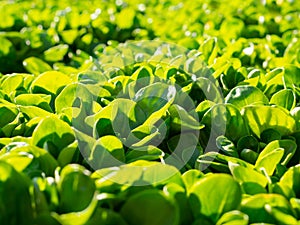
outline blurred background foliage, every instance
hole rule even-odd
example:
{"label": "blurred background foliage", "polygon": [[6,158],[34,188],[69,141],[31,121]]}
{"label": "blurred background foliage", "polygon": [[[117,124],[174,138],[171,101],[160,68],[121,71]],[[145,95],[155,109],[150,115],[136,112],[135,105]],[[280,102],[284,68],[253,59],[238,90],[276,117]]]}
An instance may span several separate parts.
{"label": "blurred background foliage", "polygon": [[[43,61],[55,70],[65,70],[67,65],[76,68],[85,67],[91,57],[98,57],[107,45],[115,46],[119,43],[127,40],[158,39],[165,41],[174,42],[190,49],[198,49],[202,43],[211,38],[216,38],[217,52],[216,56],[223,56],[227,58],[239,58],[240,66],[253,67],[266,70],[292,63],[298,65],[300,60],[299,46],[300,6],[296,0],[249,0],[245,1],[215,0],[189,0],[185,1],[177,0],[147,0],[142,3],[136,0],[96,1],[64,0],[60,1],[56,0],[16,1],[0,1],[0,9],[2,18],[0,22],[0,73],[25,72],[27,63],[43,64],[37,58]],[[211,60],[208,64],[216,63],[216,60]]]}

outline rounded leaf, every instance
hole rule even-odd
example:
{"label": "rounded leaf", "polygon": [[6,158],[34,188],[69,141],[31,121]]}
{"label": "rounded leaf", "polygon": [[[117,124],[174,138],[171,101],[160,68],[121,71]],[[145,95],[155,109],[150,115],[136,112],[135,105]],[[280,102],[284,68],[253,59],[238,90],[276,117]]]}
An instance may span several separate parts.
{"label": "rounded leaf", "polygon": [[154,190],[146,190],[138,193],[134,195],[126,201],[121,210],[121,214],[128,224],[135,225],[178,225],[179,223],[178,213],[178,209],[174,202],[169,199],[164,195],[162,191],[153,189]]}
{"label": "rounded leaf", "polygon": [[296,106],[296,97],[295,92],[289,89],[285,89],[279,91],[272,96],[270,100],[270,104],[273,104],[285,108],[290,111],[292,109]]}
{"label": "rounded leaf", "polygon": [[248,106],[243,108],[242,113],[246,122],[249,126],[251,130],[256,137],[260,137],[263,131],[271,128],[279,131],[281,135],[286,135],[294,132],[296,128],[296,123],[295,119],[284,110],[282,108],[270,106]]}
{"label": "rounded leaf", "polygon": [[242,193],[240,185],[229,175],[225,174],[214,174],[203,178],[191,188],[190,195],[190,200],[192,205],[192,209],[195,217],[196,218],[202,215],[211,218],[212,221],[216,222],[220,216],[224,213],[238,208],[240,204],[242,197]]}
{"label": "rounded leaf", "polygon": [[252,105],[256,104],[254,105],[261,104],[259,105],[269,104],[268,99],[261,90],[256,87],[248,85],[242,85],[233,88],[226,97],[225,100],[226,103],[230,103],[234,105],[240,110],[245,106]]}
{"label": "rounded leaf", "polygon": [[32,83],[31,86],[31,91],[34,93],[41,93],[57,95],[61,88],[71,83],[71,79],[66,75],[60,72],[54,71],[47,71],[38,76]]}

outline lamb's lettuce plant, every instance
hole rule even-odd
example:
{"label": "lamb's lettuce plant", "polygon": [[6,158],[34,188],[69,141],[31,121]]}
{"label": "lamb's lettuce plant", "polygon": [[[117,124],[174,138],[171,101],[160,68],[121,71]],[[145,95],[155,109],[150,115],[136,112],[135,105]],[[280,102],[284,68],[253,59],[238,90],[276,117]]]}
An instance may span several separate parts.
{"label": "lamb's lettuce plant", "polygon": [[171,225],[300,224],[300,78],[299,5],[297,1],[264,0],[215,1],[172,0],[139,2],[134,0],[114,1],[6,1],[0,1],[1,18],[0,23],[0,224],[7,225],[96,225],[100,224],[143,225],[167,224]]}

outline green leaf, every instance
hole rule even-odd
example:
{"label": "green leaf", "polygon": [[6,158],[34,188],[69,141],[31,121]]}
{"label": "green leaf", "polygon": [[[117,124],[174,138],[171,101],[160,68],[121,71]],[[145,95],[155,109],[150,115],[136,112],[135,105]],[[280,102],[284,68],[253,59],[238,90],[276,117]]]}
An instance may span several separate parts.
{"label": "green leaf", "polygon": [[0,103],[0,119],[1,117],[0,124],[0,128],[2,128],[7,124],[13,121],[16,117],[18,113],[18,111],[16,107],[11,106]]}
{"label": "green leaf", "polygon": [[270,104],[274,104],[275,105],[280,106],[290,111],[291,110],[296,106],[296,97],[295,93],[292,90],[288,89],[284,89],[286,90],[281,90],[274,94],[270,100]]}
{"label": "green leaf", "polygon": [[69,66],[67,66],[63,63],[59,62],[57,62],[53,64],[53,68],[57,71],[61,72],[65,74],[69,74],[74,75],[81,71],[80,69]]}
{"label": "green leaf", "polygon": [[265,148],[259,155],[255,164],[255,168],[258,170],[263,167],[266,171],[269,176],[272,176],[275,170],[277,165],[281,160],[284,154],[284,149],[282,148],[275,148],[271,149],[269,148]]}
{"label": "green leaf", "polygon": [[165,137],[168,129],[165,124],[164,120],[163,119],[161,123],[156,126],[151,124],[143,124],[140,126],[132,130],[126,140],[125,145],[130,147],[132,148],[136,148],[149,145],[158,145]]}
{"label": "green leaf", "polygon": [[233,157],[222,154],[217,152],[211,151],[199,156],[196,163],[195,168],[199,168],[201,171],[206,169],[207,167],[210,169],[216,170],[216,171],[224,173],[230,173],[229,166],[228,167],[229,162],[235,163],[247,167],[249,166],[249,163],[245,162],[245,161],[238,158]]}
{"label": "green leaf", "polygon": [[[170,152],[172,152],[172,156],[170,158],[173,156],[178,157],[182,162],[182,163],[186,164],[189,164],[185,166],[190,166],[193,168],[198,156],[202,154],[203,150],[198,141],[198,136],[196,132],[188,132],[184,133],[181,133],[172,137],[167,141],[167,145]],[[165,160],[167,164],[172,164],[171,159],[169,162],[169,157],[168,156]]]}
{"label": "green leaf", "polygon": [[293,90],[300,86],[300,83],[297,75],[300,73],[300,69],[299,66],[293,65],[288,65],[283,68],[284,70],[283,80],[285,88],[291,88]]}
{"label": "green leaf", "polygon": [[132,166],[126,166],[129,164],[118,167],[113,167],[105,168],[98,170],[97,170],[93,173],[91,177],[95,180],[95,183],[98,191],[110,193],[119,192],[122,186],[142,185],[149,184],[144,182],[140,180],[143,172],[141,168],[142,167]]}
{"label": "green leaf", "polygon": [[[70,107],[75,107],[75,103],[76,99],[80,99],[82,101],[79,103],[83,104],[85,109],[91,111],[93,98],[92,94],[89,91],[86,86],[85,86],[81,84],[77,84],[71,83],[73,84],[69,84],[65,87],[63,89],[57,97],[56,96],[55,103],[55,108],[56,112],[60,113],[64,109]],[[83,108],[80,109],[83,110]]]}
{"label": "green leaf", "polygon": [[238,140],[237,145],[237,150],[240,151],[244,149],[250,149],[254,151],[258,151],[259,147],[259,143],[257,139],[253,136],[252,135],[248,135],[243,137],[242,137]]}
{"label": "green leaf", "polygon": [[[221,92],[217,82],[212,82],[210,72],[206,72],[208,73],[208,78],[204,77],[202,77],[203,75],[202,73],[200,77],[198,77],[196,81],[191,84],[193,84],[193,88],[198,91],[200,90],[204,94],[205,98],[206,99],[215,103],[222,104],[220,103],[224,103],[224,98]],[[192,98],[197,98],[199,94],[199,93],[196,92],[192,94]]]}
{"label": "green leaf", "polygon": [[295,211],[298,216],[299,216],[300,210],[300,199],[298,198],[292,197],[290,200],[291,205],[292,207]]}
{"label": "green leaf", "polygon": [[189,37],[185,37],[181,39],[180,39],[177,44],[188,49],[194,50],[192,49],[198,49],[199,47],[199,43],[193,38]]}
{"label": "green leaf", "polygon": [[128,225],[124,220],[120,214],[116,212],[111,209],[109,209],[97,207],[94,212],[92,216],[90,218],[86,223],[83,224],[88,225],[95,225],[99,224],[104,225],[111,225],[115,224],[122,225]]}
{"label": "green leaf", "polygon": [[60,72],[54,71],[49,71],[41,74],[33,81],[30,88],[31,88],[32,93],[41,93],[57,95],[61,90],[63,87],[71,83],[71,79],[66,75]]}
{"label": "green leaf", "polygon": [[44,72],[53,70],[49,65],[40,59],[35,57],[29,57],[23,61],[23,64],[25,68],[29,73],[36,74],[36,75],[40,74]]}
{"label": "green leaf", "polygon": [[267,98],[263,93],[261,90],[256,87],[248,85],[244,85],[240,86],[237,86],[232,89],[226,97],[225,100],[226,103],[230,103],[234,105],[240,110],[244,107],[246,106],[253,105],[265,105],[269,103],[269,102]]}
{"label": "green leaf", "polygon": [[36,106],[47,111],[52,112],[52,110],[50,106],[49,105],[51,100],[51,96],[43,94],[20,94],[22,95],[18,95],[14,100],[16,104],[26,106]]}
{"label": "green leaf", "polygon": [[100,112],[96,114],[94,118],[97,122],[94,125],[94,129],[93,133],[94,137],[96,137],[115,134],[120,138],[126,139],[130,133],[132,129],[136,127],[142,123],[146,118],[142,110],[134,101],[128,99],[118,98],[113,101],[107,106],[103,108]]}
{"label": "green leaf", "polygon": [[[285,186],[292,190],[293,190],[296,195],[297,199],[298,198],[300,197],[300,165],[295,165],[297,166],[291,167],[289,168],[286,173],[282,176],[280,180],[279,185],[285,187]],[[283,190],[285,190],[284,187]]]}
{"label": "green leaf", "polygon": [[[155,186],[156,186],[169,183],[175,183],[180,185],[183,186],[183,182],[182,181],[180,172],[173,166],[167,164],[163,164],[155,162],[153,162],[144,168],[143,171],[142,179],[147,182]],[[138,163],[143,161],[137,161],[129,165],[136,166],[135,163]]]}
{"label": "green leaf", "polygon": [[63,40],[64,40],[64,42],[70,45],[74,43],[75,40],[78,36],[78,30],[76,29],[72,29],[70,30],[65,30],[60,32],[61,35]]}
{"label": "green leaf", "polygon": [[95,203],[93,203],[94,199],[95,188],[95,184],[89,175],[91,173],[82,166],[75,164],[69,164],[61,170],[60,176],[57,184],[57,188],[60,196],[60,203],[59,208],[61,213],[79,212],[87,208],[91,203],[95,209]]}
{"label": "green leaf", "polygon": [[137,102],[137,104],[144,112],[147,117],[149,117],[145,122],[145,123],[154,124],[155,122],[156,121],[162,117],[166,111],[168,109],[175,99],[176,94],[176,90],[175,86],[166,84],[164,83],[155,83],[141,89],[137,92],[133,98],[133,101]]}
{"label": "green leaf", "polygon": [[[224,39],[229,43],[231,39],[236,39],[240,36],[241,32],[244,27],[245,26],[243,21],[237,18],[232,17],[228,17],[227,19],[222,22],[220,29],[221,34],[222,34]],[[232,32],[228,33],[228,31],[229,30]]]}
{"label": "green leaf", "polygon": [[242,85],[247,85],[258,86],[258,78],[246,79],[247,77],[247,70],[245,73],[246,68],[242,67],[238,69],[236,69],[235,70],[234,65],[227,64],[227,66],[225,66],[225,70],[223,75],[222,73],[220,76],[220,79],[224,89],[232,90],[235,86],[242,87]]}
{"label": "green leaf", "polygon": [[96,140],[89,156],[87,160],[89,164],[94,168],[92,169],[98,169],[106,167],[118,166],[125,162],[125,155],[122,142],[116,137],[111,135],[107,135],[100,138]]}
{"label": "green leaf", "polygon": [[281,133],[274,129],[268,129],[264,130],[261,134],[261,141],[267,144],[271,142],[276,140],[280,140],[281,138]]}
{"label": "green leaf", "polygon": [[11,13],[11,8],[9,7],[4,7],[9,5],[2,5],[4,11],[5,9],[5,13],[3,13],[3,16],[7,17],[5,21],[1,21],[0,24],[1,29],[2,29],[6,30],[5,29],[13,27],[16,21],[16,19],[17,19],[13,13]]}
{"label": "green leaf", "polygon": [[202,119],[204,114],[214,105],[215,105],[215,103],[211,101],[207,100],[203,100],[205,101],[200,102],[198,106],[197,106],[195,110],[198,114],[199,120],[201,120]]}
{"label": "green leaf", "polygon": [[132,225],[162,225],[160,224],[169,225],[179,225],[178,210],[178,206],[175,205],[175,203],[165,196],[162,191],[153,189],[155,190],[146,190],[138,193],[129,198],[121,208],[121,214],[128,223]]}
{"label": "green leaf", "polygon": [[209,65],[213,64],[214,61],[217,56],[218,50],[217,39],[215,38],[211,38],[203,42],[199,49],[202,53],[203,54],[202,56],[204,59],[208,64]]}
{"label": "green leaf", "polygon": [[274,94],[280,90],[283,89],[283,79],[284,69],[281,67],[279,67],[272,70],[265,75],[267,81],[266,86],[264,92],[265,95],[270,99],[272,96]]}
{"label": "green leaf", "polygon": [[201,215],[209,217],[213,222],[217,222],[221,215],[229,211],[236,209],[240,205],[242,197],[241,189],[239,184],[230,176],[225,174],[213,174],[202,178],[191,188],[190,193],[190,202],[195,219],[196,218]]}
{"label": "green leaf", "polygon": [[22,135],[24,131],[24,127],[21,123],[20,125],[21,114],[18,114],[13,121],[7,124],[3,127],[1,129],[1,135],[3,135],[7,137],[19,135]]}
{"label": "green leaf", "polygon": [[25,76],[24,76],[21,74],[16,74],[12,75],[4,77],[5,78],[1,80],[1,88],[4,92],[5,93],[6,93],[9,97],[11,93],[24,85],[24,82]]}
{"label": "green leaf", "polygon": [[120,29],[127,29],[132,27],[134,23],[135,13],[136,13],[134,9],[129,7],[128,7],[124,9],[118,14],[117,15],[116,20],[117,24]]}
{"label": "green leaf", "polygon": [[[0,39],[1,43],[0,48],[1,56],[4,55],[8,55],[10,53],[10,49],[12,45],[11,41],[9,41],[9,40],[5,38],[1,35]],[[6,28],[5,23],[7,24],[12,23],[12,26],[14,22],[13,17],[8,14],[8,16],[6,13],[3,15],[7,16],[7,20],[5,21],[1,21],[0,26],[2,28]]]}
{"label": "green leaf", "polygon": [[174,105],[170,106],[169,111],[171,118],[171,127],[174,132],[179,131],[179,132],[183,132],[189,130],[198,130],[204,127],[204,125],[201,125],[198,120],[197,116],[196,115],[198,114],[192,115],[191,114],[193,113],[188,113],[184,108],[176,104],[172,104]]}
{"label": "green leaf", "polygon": [[285,212],[291,215],[293,215],[291,207],[289,203],[283,196],[276,194],[256,194],[258,195],[251,196],[242,200],[241,211],[249,216],[249,222],[252,223],[267,223],[276,224],[277,221],[276,221],[272,215],[270,215],[266,209],[267,204],[268,205],[272,207],[277,207],[281,209]]}
{"label": "green leaf", "polygon": [[97,203],[98,203],[96,199],[93,199],[89,205],[83,210],[78,212],[72,212],[61,214],[60,215],[54,212],[51,213],[52,216],[58,220],[61,225],[85,225],[92,216],[94,212],[95,210],[96,212]]}
{"label": "green leaf", "polygon": [[256,161],[258,157],[258,153],[250,149],[243,149],[240,154],[240,158],[246,161],[247,162],[252,163],[250,164],[255,164]]}
{"label": "green leaf", "polygon": [[33,224],[33,214],[34,214],[31,203],[31,197],[29,192],[29,188],[30,184],[29,180],[21,174],[16,171],[12,166],[5,162],[0,161],[0,214],[0,224],[20,225]]}
{"label": "green leaf", "polygon": [[297,123],[297,129],[299,129],[300,127],[300,107],[295,107],[290,113],[296,121]]}
{"label": "green leaf", "polygon": [[266,206],[265,204],[265,209],[269,214],[273,216],[273,218],[278,222],[276,223],[284,224],[288,224],[292,225],[293,224],[297,225],[298,223],[297,219],[294,216],[287,213],[279,207],[274,206],[267,204]]}
{"label": "green leaf", "polygon": [[[227,137],[230,140],[235,142],[240,138],[244,136],[249,134],[248,127],[240,113],[238,109],[234,105],[230,104],[216,104],[205,113],[201,122],[205,127],[203,130],[202,135],[205,135],[205,139],[208,140],[210,136],[217,137],[223,135]],[[201,131],[200,134],[201,136]]]}
{"label": "green leaf", "polygon": [[293,156],[296,151],[297,147],[297,144],[292,140],[287,139],[285,140],[276,140],[269,143],[260,154],[262,158],[263,157],[264,157],[268,154],[275,149],[281,148],[284,149],[284,153],[282,159],[280,161],[282,165],[287,166],[287,165],[289,161]]}
{"label": "green leaf", "polygon": [[242,113],[246,122],[249,126],[251,130],[256,137],[260,137],[263,131],[271,128],[279,131],[282,136],[289,134],[294,132],[296,128],[296,123],[293,117],[289,115],[286,111],[278,107],[266,106],[247,106],[243,108]]}
{"label": "green leaf", "polygon": [[151,161],[163,158],[165,154],[163,151],[155,146],[150,145],[148,146],[143,146],[138,148],[130,149],[126,154],[126,162],[129,163],[138,160],[147,160]]}
{"label": "green leaf", "polygon": [[183,187],[178,185],[178,184],[173,183],[169,183],[163,187],[163,191],[167,196],[171,196],[174,200],[175,199],[177,206],[178,204],[179,211],[179,215],[180,221],[179,219],[179,224],[185,225],[190,224],[193,220],[193,218],[190,205],[189,206],[189,201],[186,193],[184,188]]}
{"label": "green leaf", "polygon": [[221,151],[227,155],[232,156],[238,158],[239,156],[235,147],[234,143],[233,143],[228,139],[224,136],[219,136],[218,138],[217,136],[216,142],[217,146]]}
{"label": "green leaf", "polygon": [[267,192],[266,188],[259,184],[259,182],[249,182],[245,181],[247,182],[242,182],[241,185],[243,192],[243,194],[250,195],[254,195],[262,193],[267,193]]}
{"label": "green leaf", "polygon": [[46,150],[38,148],[39,147],[33,146],[28,145],[26,146],[21,146],[13,148],[11,150],[0,156],[0,159],[10,164],[19,172],[23,172],[28,174],[29,175],[36,170],[40,170],[48,176],[52,176],[54,175],[54,171],[58,165],[57,162]]}
{"label": "green leaf", "polygon": [[248,215],[245,214],[237,210],[233,210],[235,211],[231,211],[224,214],[222,216],[217,222],[216,225],[248,225],[249,219]]}
{"label": "green leaf", "polygon": [[[14,43],[6,38],[2,37],[2,35],[1,34],[0,41],[0,62],[2,65],[1,72],[3,72],[8,73],[6,72],[11,72],[13,67],[20,67],[20,65],[17,65],[15,61],[17,53],[16,50],[16,46],[15,48]],[[4,15],[8,21],[13,17],[7,16],[5,16],[5,13]],[[6,10],[2,8],[2,12]],[[0,21],[0,27],[2,22],[1,23]]]}
{"label": "green leaf", "polygon": [[268,179],[261,173],[256,170],[255,169],[253,165],[249,164],[243,165],[231,162],[228,163],[228,165],[232,175],[236,181],[243,183],[247,182],[248,183],[257,183],[261,186],[264,187],[267,185],[268,181]]}
{"label": "green leaf", "polygon": [[20,111],[29,121],[30,119],[29,123],[32,122],[34,122],[34,119],[39,118],[37,117],[44,118],[49,116],[53,116],[53,114],[48,111],[45,110],[39,107],[35,106],[24,106],[20,105],[18,107]]}
{"label": "green leaf", "polygon": [[55,46],[48,49],[43,53],[44,55],[44,59],[49,62],[55,62],[63,60],[64,57],[67,52],[68,52],[69,46],[65,44],[62,44]]}
{"label": "green leaf", "polygon": [[60,166],[63,167],[70,163],[74,162],[75,158],[79,157],[80,153],[78,147],[78,143],[79,142],[75,141],[63,149],[61,151],[58,156],[57,160]]}
{"label": "green leaf", "polygon": [[[108,80],[108,79],[101,71],[97,71],[85,70],[87,71],[83,71],[79,73],[78,72],[77,79],[80,84],[105,84]],[[125,79],[129,79],[129,77],[128,76],[124,77],[126,76],[122,77]],[[119,75],[118,77],[120,77]]]}
{"label": "green leaf", "polygon": [[195,169],[191,169],[187,171],[183,174],[182,175],[182,179],[184,183],[186,189],[189,193],[189,191],[192,187],[193,185],[197,183],[197,181],[203,177],[205,175],[200,171]]}
{"label": "green leaf", "polygon": [[74,141],[74,135],[73,131],[70,126],[66,123],[53,116],[52,117],[48,117],[42,120],[35,129],[32,135],[32,144],[37,146],[48,150],[53,156],[57,157],[60,151]]}

